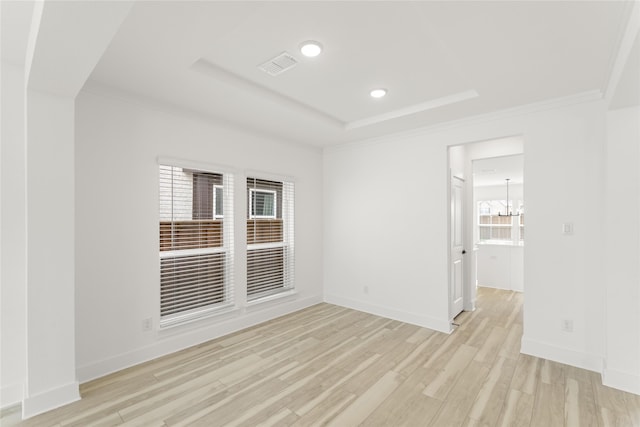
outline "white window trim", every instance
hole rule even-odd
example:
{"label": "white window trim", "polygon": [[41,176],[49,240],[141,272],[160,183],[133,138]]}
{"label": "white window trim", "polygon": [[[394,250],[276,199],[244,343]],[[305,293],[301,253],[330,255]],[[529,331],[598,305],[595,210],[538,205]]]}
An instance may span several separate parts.
{"label": "white window trim", "polygon": [[286,175],[276,174],[268,172],[255,170],[245,170],[244,177],[247,178],[254,178],[259,180],[263,180],[279,182],[287,182],[295,184],[296,180],[294,176],[290,175]]}
{"label": "white window trim", "polygon": [[206,172],[225,175],[237,176],[239,173],[238,169],[230,167],[226,165],[211,163],[193,161],[179,158],[168,157],[162,156],[158,156],[156,160],[158,165],[172,166],[186,169],[197,170],[202,172]]}
{"label": "white window trim", "polygon": [[159,331],[160,333],[165,332],[173,328],[186,325],[203,320],[208,318],[226,315],[239,312],[239,309],[234,304],[230,303],[194,312],[195,313],[187,312],[178,313],[162,318]]}
{"label": "white window trim", "polygon": [[183,249],[171,251],[160,251],[160,259],[176,257],[182,257],[198,255],[202,255],[218,253],[223,253],[227,252],[227,248],[224,246],[220,247],[207,248],[193,249]]}
{"label": "white window trim", "polygon": [[248,251],[249,250],[268,249],[285,247],[286,246],[286,242],[272,242],[270,243],[262,243],[248,244],[247,247]]}
{"label": "white window trim", "polygon": [[[264,189],[256,188],[250,188],[249,197],[249,219],[275,219],[277,216],[277,192],[273,190]],[[253,215],[253,193],[256,192],[269,193],[273,195],[273,215]]]}
{"label": "white window trim", "polygon": [[264,295],[264,296],[247,301],[246,306],[249,309],[254,306],[278,300],[297,296],[299,294],[295,288],[289,288],[282,291],[276,293]]}

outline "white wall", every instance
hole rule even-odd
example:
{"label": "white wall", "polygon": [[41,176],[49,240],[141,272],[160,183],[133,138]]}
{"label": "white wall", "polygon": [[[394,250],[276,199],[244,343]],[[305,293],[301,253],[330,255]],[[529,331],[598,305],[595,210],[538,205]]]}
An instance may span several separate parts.
{"label": "white wall", "polygon": [[[76,102],[76,321],[77,368],[79,380],[84,381],[269,319],[322,301],[322,156],[319,149],[277,141],[224,127],[205,120],[150,104],[139,104],[130,99],[122,100],[94,88],[95,93],[82,91]],[[246,238],[244,173],[249,170],[294,177],[296,185],[295,225],[296,251],[296,295],[279,301],[241,308],[230,314],[163,331],[142,332],[142,320],[150,316],[158,326],[159,276],[158,251],[158,156],[208,163],[235,170],[236,208],[235,216],[236,254],[236,287],[241,295],[246,287],[244,245]]]}
{"label": "white wall", "polygon": [[606,326],[606,367],[603,377],[603,383],[640,394],[640,198],[640,108],[636,107],[607,112],[606,187],[605,207],[606,251]]}
{"label": "white wall", "polygon": [[23,416],[28,417],[79,399],[78,385],[75,374],[74,295],[74,103],[72,98],[28,90],[26,100],[26,125],[27,131],[26,158],[27,290],[26,328],[27,336],[27,355],[26,396],[23,402]]}
{"label": "white wall", "polygon": [[465,180],[465,161],[466,147],[462,145],[450,147],[449,154],[449,166],[451,171],[451,175]]}
{"label": "white wall", "polygon": [[366,145],[350,145],[326,149],[324,156],[324,214],[325,224],[324,249],[325,299],[330,302],[448,332],[447,248],[448,242],[447,215],[447,192],[448,168],[446,146],[439,144],[426,144],[416,138]]}
{"label": "white wall", "polygon": [[[524,180],[527,184],[527,245],[525,257],[525,320],[523,352],[599,371],[602,365],[604,326],[601,213],[603,189],[602,158],[605,137],[604,102],[595,101],[535,112],[497,116],[433,128],[403,136],[395,136],[326,150],[324,170],[325,214],[325,297],[329,301],[445,330],[448,326],[447,311],[447,146],[522,134],[526,148]],[[571,237],[561,235],[561,223],[574,222],[575,232]],[[561,321],[566,318],[573,320],[574,333],[561,332]],[[372,200],[385,200],[388,205],[382,210]]]}
{"label": "white wall", "polygon": [[0,387],[0,408],[20,402],[23,397],[26,368],[26,254],[25,173],[24,68],[2,62],[1,83],[1,148],[0,163],[1,199],[0,306],[0,375],[2,381]]}
{"label": "white wall", "polygon": [[524,141],[521,135],[515,135],[502,138],[486,140],[465,145],[466,149],[466,158],[468,166],[473,170],[473,160],[485,159],[499,157],[518,155],[523,154],[524,150]]}
{"label": "white wall", "polygon": [[[12,263],[2,276],[2,369],[0,405],[4,406],[22,399],[22,414],[25,418],[63,405],[79,398],[75,359],[74,254],[74,99],[133,3],[89,5],[83,2],[36,2],[23,7],[2,7],[3,23],[10,22],[9,37],[3,38],[3,47],[8,47],[10,61],[20,65],[17,70],[2,64],[2,98],[3,146],[8,155],[1,160],[11,177],[2,189],[3,214],[6,201],[10,232],[2,237],[2,248],[11,247],[10,255],[2,257],[2,264]],[[5,322],[11,330],[5,334]]]}

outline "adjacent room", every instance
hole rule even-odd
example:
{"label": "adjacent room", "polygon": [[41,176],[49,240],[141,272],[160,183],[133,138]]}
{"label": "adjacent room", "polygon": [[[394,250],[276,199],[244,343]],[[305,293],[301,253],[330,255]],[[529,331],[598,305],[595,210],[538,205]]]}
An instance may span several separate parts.
{"label": "adjacent room", "polygon": [[475,160],[473,164],[474,240],[477,244],[477,272],[476,279],[479,286],[523,292],[524,273],[523,268],[525,239],[525,207],[523,172],[523,155],[519,154]]}
{"label": "adjacent room", "polygon": [[0,5],[0,155],[0,425],[214,425],[277,426],[640,425],[640,1],[586,1],[159,1],[1,0]]}

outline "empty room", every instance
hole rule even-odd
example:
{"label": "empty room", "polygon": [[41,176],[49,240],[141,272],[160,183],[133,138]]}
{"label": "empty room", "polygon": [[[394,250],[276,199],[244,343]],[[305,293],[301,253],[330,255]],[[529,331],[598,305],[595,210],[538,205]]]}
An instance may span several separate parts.
{"label": "empty room", "polygon": [[0,0],[0,426],[640,426],[640,1],[115,1]]}

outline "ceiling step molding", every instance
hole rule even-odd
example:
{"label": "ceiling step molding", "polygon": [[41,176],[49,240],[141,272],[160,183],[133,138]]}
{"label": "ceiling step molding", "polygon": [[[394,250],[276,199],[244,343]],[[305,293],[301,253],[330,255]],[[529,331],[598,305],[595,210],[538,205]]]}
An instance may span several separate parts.
{"label": "ceiling step molding", "polygon": [[382,114],[346,123],[344,127],[346,131],[379,123],[385,121],[398,118],[436,108],[464,101],[475,98],[479,96],[478,92],[474,90],[467,90],[469,91],[462,92],[432,100],[422,103],[395,110]]}
{"label": "ceiling step molding", "polygon": [[564,97],[555,98],[525,105],[478,115],[466,117],[461,119],[445,122],[401,132],[392,133],[377,137],[363,139],[356,141],[339,144],[327,147],[333,149],[338,149],[357,146],[364,146],[387,142],[391,140],[396,141],[400,139],[406,139],[424,135],[427,135],[451,129],[507,119],[519,116],[568,107],[579,104],[603,100],[603,93],[599,90],[592,90],[571,95]]}

